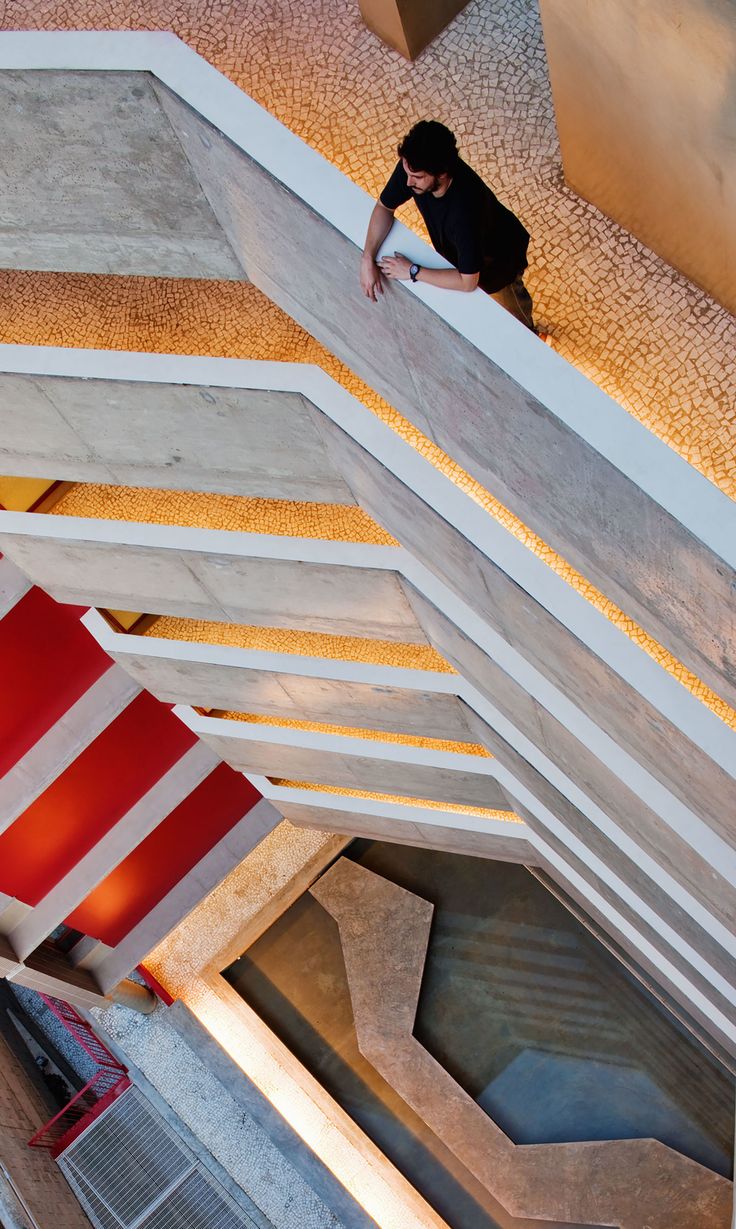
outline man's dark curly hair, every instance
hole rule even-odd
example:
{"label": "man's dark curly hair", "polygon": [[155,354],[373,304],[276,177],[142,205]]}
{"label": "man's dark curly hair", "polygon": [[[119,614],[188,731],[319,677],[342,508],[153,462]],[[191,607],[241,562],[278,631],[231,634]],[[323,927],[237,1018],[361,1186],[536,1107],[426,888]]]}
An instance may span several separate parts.
{"label": "man's dark curly hair", "polygon": [[437,121],[419,121],[409,132],[398,146],[398,157],[405,159],[411,169],[416,172],[425,172],[435,176],[445,173],[454,174],[459,157],[455,136],[446,126]]}

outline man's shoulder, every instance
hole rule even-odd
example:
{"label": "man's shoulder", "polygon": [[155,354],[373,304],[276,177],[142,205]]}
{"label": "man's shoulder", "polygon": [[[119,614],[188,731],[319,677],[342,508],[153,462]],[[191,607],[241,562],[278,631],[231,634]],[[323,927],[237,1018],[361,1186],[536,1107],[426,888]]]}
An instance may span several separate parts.
{"label": "man's shoulder", "polygon": [[489,186],[475,170],[460,158],[453,179],[462,193],[475,199],[484,197],[496,200],[495,194]]}

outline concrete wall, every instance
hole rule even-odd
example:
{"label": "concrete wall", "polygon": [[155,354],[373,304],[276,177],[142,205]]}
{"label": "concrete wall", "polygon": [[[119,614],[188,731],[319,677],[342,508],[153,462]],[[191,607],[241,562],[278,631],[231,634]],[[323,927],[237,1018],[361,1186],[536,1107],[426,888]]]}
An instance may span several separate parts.
{"label": "concrete wall", "polygon": [[450,827],[442,823],[431,824],[413,819],[400,820],[346,810],[329,810],[323,807],[291,803],[279,803],[284,815],[293,825],[348,834],[352,836],[423,847],[449,852],[533,865],[537,860],[535,851],[526,837],[523,826],[502,821],[482,820],[485,831],[463,826],[464,822],[473,822],[469,816],[458,816],[458,826]]}
{"label": "concrete wall", "polygon": [[736,313],[736,47],[736,13],[730,0],[540,0],[542,22],[567,183]]}
{"label": "concrete wall", "polygon": [[[166,653],[166,641],[161,641],[159,655],[136,655],[136,638],[131,637],[111,653],[129,674],[160,699],[190,705],[259,714],[265,716],[389,731],[447,740],[474,741],[461,705],[456,696],[390,686],[298,674],[299,662],[295,661],[292,673],[202,661],[183,660]],[[325,659],[324,668],[328,672],[331,664]]]}
{"label": "concrete wall", "polygon": [[[299,628],[310,631],[420,643],[425,640],[395,573],[371,568],[336,566],[285,559],[261,559],[211,550],[186,550],[181,541],[196,541],[198,531],[187,531],[184,540],[174,531],[149,535],[151,541],[169,541],[169,547],[132,544],[129,526],[115,524],[116,541],[94,540],[87,531],[87,521],[65,518],[71,536],[44,536],[47,521],[61,522],[61,518],[37,518],[38,535],[0,532],[0,539],[19,566],[58,600],[117,609],[267,626]],[[242,534],[230,536],[242,546]]]}
{"label": "concrete wall", "polygon": [[[333,736],[334,750],[319,750],[307,745],[287,745],[285,741],[269,741],[267,728],[257,727],[264,734],[261,740],[239,738],[221,732],[221,723],[203,718],[196,724],[199,735],[217,754],[234,768],[251,773],[342,787],[492,809],[511,810],[505,794],[494,778],[481,772],[490,761],[478,758],[479,771],[475,773],[459,766],[455,769],[427,766],[414,761],[411,747],[396,747]],[[339,750],[341,742],[365,745],[365,754]]]}
{"label": "concrete wall", "polygon": [[360,12],[367,26],[385,42],[410,60],[416,58],[466,5],[467,0],[360,0]]}
{"label": "concrete wall", "polygon": [[[222,226],[253,282],[401,412],[605,593],[725,698],[736,704],[736,648],[731,610],[734,570],[540,400],[516,382],[406,288],[389,286],[379,306],[367,301],[358,287],[356,247],[159,83],[158,94]],[[598,413],[609,414],[609,405],[602,398]],[[729,501],[723,496],[724,517],[730,515]],[[490,312],[495,304],[478,303]]]}
{"label": "concrete wall", "polygon": [[245,274],[222,233],[145,75],[138,73],[4,72],[0,76],[0,108],[4,117],[4,174],[0,188],[0,214],[4,222],[0,236],[0,267],[157,276],[245,279]]}
{"label": "concrete wall", "polygon": [[207,491],[246,496],[354,504],[351,492],[329,459],[313,421],[314,408],[295,393],[154,383],[57,378],[3,373],[0,377],[0,472],[78,481]]}

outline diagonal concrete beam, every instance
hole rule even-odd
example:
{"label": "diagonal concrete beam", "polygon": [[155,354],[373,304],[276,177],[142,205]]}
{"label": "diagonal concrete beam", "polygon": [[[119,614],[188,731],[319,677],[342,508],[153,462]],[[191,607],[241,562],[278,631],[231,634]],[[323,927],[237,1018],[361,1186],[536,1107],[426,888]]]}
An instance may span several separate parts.
{"label": "diagonal concrete beam", "polygon": [[13,766],[0,780],[0,832],[5,831],[14,821],[119,714],[141,690],[135,681],[121,667],[111,666]]}
{"label": "diagonal concrete beam", "polygon": [[[548,404],[549,389],[559,385],[561,359],[530,347],[528,355],[536,392],[507,374],[500,346],[491,360],[472,341],[447,328],[446,320],[424,303],[438,304],[437,295],[389,286],[379,311],[361,295],[355,271],[358,254],[351,242],[324,225],[324,220],[171,91],[157,85],[158,94],[224,229],[255,284],[283,308],[596,585],[724,697],[736,706],[736,644],[729,612],[736,573],[733,545],[710,524],[702,541],[647,490],[646,463],[632,466],[619,449],[621,437],[634,435],[623,411],[581,380],[579,393],[599,420],[597,431],[572,425]],[[731,503],[684,464],[676,469],[702,507],[719,505],[718,516],[733,521]],[[500,310],[477,291],[477,324],[484,320],[489,334],[505,339],[507,328]],[[634,454],[649,453],[655,441],[642,430]],[[667,506],[678,501],[673,487],[667,491]],[[438,263],[422,254],[420,264]]]}
{"label": "diagonal concrete beam", "polygon": [[98,883],[142,841],[172,810],[184,800],[220,761],[213,752],[202,744],[196,744],[180,758],[76,864],[20,922],[7,936],[20,959],[25,959],[73,910]]}
{"label": "diagonal concrete beam", "polygon": [[314,420],[315,410],[300,393],[95,379],[71,379],[39,375],[4,373],[0,375],[0,472],[78,481],[217,492],[245,496],[354,504],[353,494],[328,454]]}
{"label": "diagonal concrete beam", "polygon": [[140,73],[88,74],[47,71],[41,75],[17,70],[0,74],[0,107],[4,116],[7,176],[0,191],[0,210],[4,221],[0,243],[0,267],[154,276],[244,279],[244,273],[221,230],[155,94],[150,78]]}

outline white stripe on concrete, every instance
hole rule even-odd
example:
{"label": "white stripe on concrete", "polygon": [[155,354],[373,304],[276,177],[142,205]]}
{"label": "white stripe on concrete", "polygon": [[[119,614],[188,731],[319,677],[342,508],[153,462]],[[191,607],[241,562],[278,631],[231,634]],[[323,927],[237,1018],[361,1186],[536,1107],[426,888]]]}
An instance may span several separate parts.
{"label": "white stripe on concrete", "polygon": [[280,560],[393,571],[399,567],[403,548],[363,543],[239,532],[184,526],[97,519],[83,517],[19,512],[0,512],[0,531],[4,537],[91,542],[100,544],[127,545],[174,552],[186,551],[248,559]]}
{"label": "white stripe on concrete", "polygon": [[[0,43],[0,69],[35,69],[42,68],[149,71],[360,248],[374,200],[174,35],[160,32],[5,32]],[[736,567],[736,537],[732,529],[733,506],[727,497],[572,366],[519,329],[479,290],[470,295],[448,295],[419,283],[408,289],[548,408],[719,555]],[[390,240],[419,264],[441,266],[446,263],[406,227],[396,223]]]}
{"label": "white stripe on concrete", "polygon": [[496,830],[510,836],[530,840],[530,831],[524,822],[493,820],[484,815],[424,807],[421,802],[411,799],[405,804],[394,803],[357,796],[276,785],[260,774],[244,773],[247,778],[264,796],[278,806],[280,802],[292,802],[311,807],[318,807],[330,810],[351,811],[357,814],[389,818],[401,822],[413,822],[479,833]]}
{"label": "white stripe on concrete", "polygon": [[140,692],[140,688],[121,666],[111,665],[0,780],[0,833],[6,830],[14,821],[126,707]]}
{"label": "white stripe on concrete", "polygon": [[189,706],[181,704],[175,706],[173,711],[195,734],[243,741],[301,748],[321,752],[334,752],[344,756],[362,756],[366,758],[415,766],[439,768],[497,778],[497,762],[492,758],[460,752],[451,752],[388,741],[280,726],[266,721],[253,723],[201,715]]}
{"label": "white stripe on concrete", "polygon": [[212,645],[193,642],[122,634],[114,631],[97,609],[91,609],[81,620],[100,645],[125,668],[126,657],[167,657],[174,661],[193,662],[275,673],[294,674],[321,679],[434,692],[438,694],[456,694],[459,676],[455,674],[296,654],[244,649],[227,645]]}
{"label": "white stripe on concrete", "polygon": [[165,819],[221,761],[209,748],[199,743],[184,754],[120,820],[76,864],[14,929],[7,937],[20,959],[25,959],[69,913],[73,911],[101,880],[121,862],[160,822]]}
{"label": "white stripe on concrete", "polygon": [[107,993],[136,966],[143,961],[150,951],[236,867],[282,820],[281,813],[269,802],[262,798],[234,826],[95,967],[95,975],[103,991]]}
{"label": "white stripe on concrete", "polygon": [[20,570],[4,555],[0,560],[0,620],[4,617],[25,595],[32,587],[32,582],[26,578]]}

